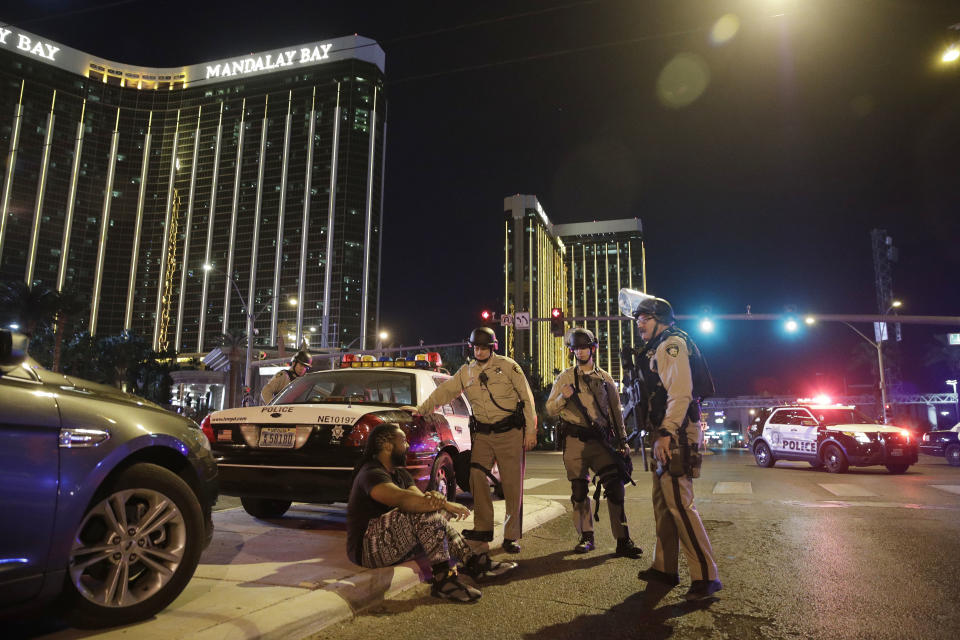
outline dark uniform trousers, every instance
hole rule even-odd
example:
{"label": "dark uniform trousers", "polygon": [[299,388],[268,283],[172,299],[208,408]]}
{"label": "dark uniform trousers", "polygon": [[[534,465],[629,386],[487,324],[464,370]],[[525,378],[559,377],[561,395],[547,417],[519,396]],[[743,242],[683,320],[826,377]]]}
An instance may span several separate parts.
{"label": "dark uniform trousers", "polygon": [[692,580],[716,580],[718,576],[717,566],[709,539],[694,503],[693,480],[687,476],[675,477],[666,472],[659,476],[654,471],[652,497],[656,526],[657,541],[652,567],[662,572],[674,574],[678,573],[679,551],[683,551]]}
{"label": "dark uniform trousers", "polygon": [[[623,484],[619,469],[609,450],[600,441],[592,439],[585,442],[574,436],[566,436],[563,459],[567,475],[574,488],[571,500],[573,507],[573,521],[578,534],[593,531],[593,502],[589,494],[589,469],[601,474],[599,481],[620,495],[611,495],[609,488],[607,492],[607,503],[612,535],[618,539],[627,537]],[[619,484],[619,492],[615,485]]]}
{"label": "dark uniform trousers", "polygon": [[[514,428],[502,433],[473,433],[471,457],[470,486],[474,501],[474,530],[478,532],[492,532],[494,527],[493,518],[493,503],[487,476],[484,469],[491,470],[495,461],[498,466],[505,504],[504,539],[517,540],[522,537],[522,506],[524,465],[523,430]],[[477,545],[471,540],[471,546],[478,550],[484,550],[484,544]]]}

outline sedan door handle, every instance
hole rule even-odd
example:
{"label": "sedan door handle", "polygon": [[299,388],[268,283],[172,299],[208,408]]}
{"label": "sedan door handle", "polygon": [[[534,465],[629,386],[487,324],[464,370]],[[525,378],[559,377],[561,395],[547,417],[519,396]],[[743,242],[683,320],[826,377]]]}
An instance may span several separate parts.
{"label": "sedan door handle", "polygon": [[454,428],[456,432],[461,433],[462,433],[463,429],[463,428],[459,426],[455,426]]}
{"label": "sedan door handle", "polygon": [[790,431],[795,432],[799,431],[798,430],[797,428],[791,428]]}

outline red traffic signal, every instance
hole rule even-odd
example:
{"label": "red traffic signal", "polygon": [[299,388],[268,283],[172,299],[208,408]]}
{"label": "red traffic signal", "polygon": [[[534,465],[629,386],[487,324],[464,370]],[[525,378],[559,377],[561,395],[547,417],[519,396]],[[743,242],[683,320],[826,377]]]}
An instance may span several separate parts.
{"label": "red traffic signal", "polygon": [[494,324],[495,320],[495,315],[492,311],[488,310],[483,310],[480,315],[481,319],[482,325],[487,326]]}
{"label": "red traffic signal", "polygon": [[550,321],[551,327],[552,336],[563,337],[564,333],[564,314],[562,309],[558,308],[553,308],[551,312],[551,317]]}

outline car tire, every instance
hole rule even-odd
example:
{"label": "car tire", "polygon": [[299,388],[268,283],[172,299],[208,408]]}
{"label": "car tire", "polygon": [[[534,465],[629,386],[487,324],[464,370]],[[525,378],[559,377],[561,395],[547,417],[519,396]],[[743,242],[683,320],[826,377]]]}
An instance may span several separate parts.
{"label": "car tire", "polygon": [[457,478],[452,457],[446,452],[441,452],[436,456],[428,485],[428,489],[438,491],[444,495],[449,502],[455,500],[457,493]]}
{"label": "car tire", "polygon": [[950,466],[960,466],[960,444],[954,444],[947,447],[945,451],[945,458]]}
{"label": "car tire", "polygon": [[908,464],[887,464],[885,465],[890,474],[902,474],[906,472],[910,465]]}
{"label": "car tire", "polygon": [[771,468],[775,463],[775,459],[768,445],[763,441],[759,441],[754,447],[754,451],[753,451],[757,465],[764,468]]}
{"label": "car tire", "polygon": [[130,466],[98,491],[85,513],[74,535],[59,610],[66,611],[67,621],[77,628],[93,628],[123,625],[149,618],[163,609],[181,593],[194,574],[204,546],[205,537],[203,511],[198,497],[184,480],[166,468],[151,464],[141,463]]}
{"label": "car tire", "polygon": [[259,519],[270,519],[279,518],[283,516],[291,506],[291,501],[261,498],[247,497],[241,497],[241,503],[244,510],[250,515]]}
{"label": "car tire", "polygon": [[812,469],[817,470],[822,470],[824,466],[822,462],[818,460],[814,460],[809,462],[810,465]]}
{"label": "car tire", "polygon": [[831,444],[826,444],[821,451],[821,459],[827,472],[832,473],[842,473],[846,472],[849,466],[848,460],[841,449],[837,445]]}

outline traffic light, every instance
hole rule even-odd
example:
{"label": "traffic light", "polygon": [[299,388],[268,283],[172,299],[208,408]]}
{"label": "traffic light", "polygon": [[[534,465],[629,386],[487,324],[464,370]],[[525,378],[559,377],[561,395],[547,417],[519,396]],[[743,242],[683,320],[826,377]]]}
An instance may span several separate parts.
{"label": "traffic light", "polygon": [[551,332],[553,336],[562,337],[564,336],[564,314],[562,309],[558,308],[553,308],[551,312],[551,317],[550,321],[551,325]]}
{"label": "traffic light", "polygon": [[495,315],[492,311],[488,310],[483,310],[480,315],[481,319],[482,326],[492,326],[495,321]]}

